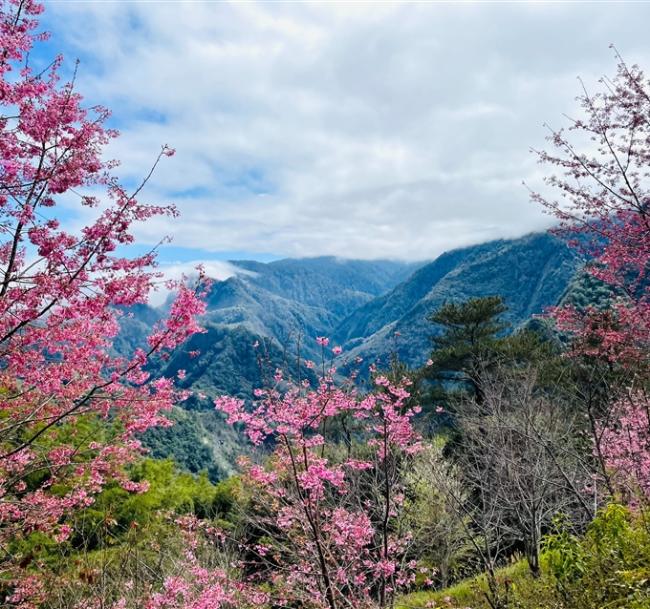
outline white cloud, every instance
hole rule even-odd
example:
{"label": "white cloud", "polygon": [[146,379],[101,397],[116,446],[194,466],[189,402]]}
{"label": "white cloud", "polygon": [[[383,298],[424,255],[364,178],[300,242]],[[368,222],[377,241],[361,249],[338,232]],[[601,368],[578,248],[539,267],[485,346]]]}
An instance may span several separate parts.
{"label": "white cloud", "polygon": [[650,18],[650,6],[637,4],[447,4],[117,3],[54,3],[48,6],[53,35],[82,58],[80,88],[90,100],[108,105],[122,124],[122,135],[110,152],[123,161],[122,176],[132,180],[145,173],[161,142],[175,146],[178,154],[159,170],[149,196],[161,201],[174,200],[183,212],[180,220],[149,222],[138,230],[140,239],[154,244],[162,234],[173,234],[175,245],[215,252],[234,250],[297,256],[327,254],[355,257],[429,258],[448,248],[497,237],[514,236],[547,226],[549,220],[529,201],[521,180],[539,184],[540,171],[527,148],[543,144],[542,122],[561,123],[561,113],[573,111],[579,73],[590,83],[615,68],[608,42],[616,42],[627,59],[649,65],[646,28]]}
{"label": "white cloud", "polygon": [[[217,281],[222,281],[237,274],[252,275],[250,271],[238,267],[226,261],[213,261],[169,262],[161,265],[158,269],[164,276],[164,280],[172,280],[177,281],[183,279],[190,279],[197,276],[197,266],[202,266],[207,277]],[[158,290],[150,294],[149,304],[155,307],[161,305],[166,301],[170,291],[161,283]]]}

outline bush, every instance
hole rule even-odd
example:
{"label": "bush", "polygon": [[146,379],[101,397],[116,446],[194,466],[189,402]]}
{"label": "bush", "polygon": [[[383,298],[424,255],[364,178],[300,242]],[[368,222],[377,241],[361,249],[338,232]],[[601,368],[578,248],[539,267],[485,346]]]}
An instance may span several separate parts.
{"label": "bush", "polygon": [[546,540],[545,553],[549,571],[557,590],[566,607],[572,609],[592,609],[602,607],[610,609],[648,609],[650,605],[650,533],[643,512],[634,513],[620,505],[613,504],[604,509],[591,524],[584,538],[578,539],[562,529]]}

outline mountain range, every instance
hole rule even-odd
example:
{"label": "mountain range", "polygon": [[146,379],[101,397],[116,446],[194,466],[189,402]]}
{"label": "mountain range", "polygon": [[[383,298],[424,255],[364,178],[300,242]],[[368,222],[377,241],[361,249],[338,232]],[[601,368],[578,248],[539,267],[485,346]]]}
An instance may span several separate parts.
{"label": "mountain range", "polygon": [[351,355],[385,363],[386,354],[393,352],[404,362],[413,366],[421,365],[427,358],[430,348],[430,337],[436,330],[426,318],[429,314],[447,302],[463,301],[469,298],[493,295],[502,296],[508,309],[503,318],[514,328],[559,302],[564,295],[580,265],[580,259],[561,240],[547,234],[532,234],[516,240],[500,240],[447,252],[417,270],[406,280],[387,293],[361,306],[338,325],[333,334],[334,339]]}
{"label": "mountain range", "polygon": [[[224,446],[231,452],[240,439],[224,431],[213,413],[210,399],[221,392],[249,399],[254,388],[262,385],[278,366],[304,379],[313,373],[300,362],[305,359],[320,360],[321,350],[315,339],[319,336],[330,337],[330,346],[339,345],[343,350],[336,363],[343,368],[354,358],[362,357],[364,364],[385,365],[391,353],[410,366],[422,365],[430,353],[430,337],[436,330],[426,317],[445,302],[465,300],[474,296],[501,295],[509,309],[505,317],[513,329],[564,299],[583,261],[557,237],[539,233],[512,240],[499,240],[446,252],[433,261],[416,263],[383,260],[377,261],[350,260],[331,257],[280,260],[269,263],[242,260],[231,262],[237,272],[227,280],[215,282],[207,298],[207,311],[202,323],[206,332],[195,336],[157,371],[166,375],[177,375],[180,369],[186,374],[180,384],[198,393],[185,404],[185,413],[176,413],[189,446],[199,441],[206,455],[212,450],[224,474]],[[116,349],[130,349],[165,311],[143,306],[131,311],[116,342]],[[157,455],[162,457],[174,441],[160,435],[149,443]],[[195,420],[188,424],[187,411],[195,413]],[[193,454],[190,470],[199,467]],[[193,452],[185,446],[183,453]]]}

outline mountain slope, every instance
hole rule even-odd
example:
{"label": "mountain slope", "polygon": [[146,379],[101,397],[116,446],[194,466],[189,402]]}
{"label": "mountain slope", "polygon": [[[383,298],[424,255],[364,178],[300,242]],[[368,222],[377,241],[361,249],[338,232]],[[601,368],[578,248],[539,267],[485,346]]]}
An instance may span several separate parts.
{"label": "mountain slope", "polygon": [[339,325],[333,335],[334,339],[343,344],[348,356],[361,356],[367,360],[386,360],[387,354],[394,352],[407,364],[418,365],[425,360],[430,348],[429,336],[436,330],[427,320],[427,315],[447,301],[459,301],[478,296],[502,295],[509,309],[505,317],[513,325],[521,324],[530,317],[559,302],[580,265],[580,260],[563,242],[547,234],[532,234],[516,240],[501,240],[449,252],[419,269],[405,281],[386,294],[362,306]]}
{"label": "mountain slope", "polygon": [[335,331],[335,340],[345,343],[351,340],[368,337],[382,329],[386,325],[396,321],[403,316],[425,297],[437,283],[460,264],[466,258],[476,252],[478,248],[468,248],[445,253],[432,262],[424,266],[390,292],[375,299],[362,306],[340,324]]}
{"label": "mountain slope", "polygon": [[[271,383],[276,367],[291,375],[313,380],[313,372],[303,365],[296,373],[296,353],[299,347],[302,356],[317,359],[316,336],[329,334],[342,319],[362,304],[393,287],[417,268],[417,264],[386,261],[351,261],[332,258],[313,258],[301,260],[282,260],[267,264],[250,261],[234,262],[241,272],[224,281],[215,282],[207,299],[207,311],[202,323],[206,332],[194,336],[184,345],[173,353],[169,361],[154,364],[157,374],[178,378],[178,386],[194,390],[194,394],[174,412],[174,427],[149,432],[142,439],[156,457],[171,457],[191,472],[206,467],[214,480],[229,473],[234,454],[241,452],[244,441],[236,431],[224,425],[223,419],[214,411],[212,400],[217,394],[227,394],[250,400],[254,389]],[[141,344],[151,326],[163,315],[163,311],[141,305],[123,317],[122,329],[114,347],[126,353]]]}
{"label": "mountain slope", "polygon": [[[255,388],[268,384],[276,367],[290,375],[308,379],[313,373],[303,365],[296,375],[296,354],[318,361],[321,354],[314,337],[325,335],[344,347],[339,366],[358,355],[363,357],[365,367],[374,361],[384,365],[393,351],[409,365],[420,365],[428,356],[433,328],[426,316],[447,301],[497,294],[503,296],[509,308],[506,318],[516,327],[570,293],[580,261],[560,240],[545,234],[535,234],[511,241],[502,240],[451,251],[424,265],[389,262],[346,261],[333,258],[282,260],[268,264],[249,261],[234,262],[241,272],[226,280],[214,283],[207,300],[207,311],[203,322],[206,332],[193,337],[166,362],[159,362],[156,373],[179,377],[179,385],[196,391],[175,415],[180,425],[144,438],[157,456],[173,456],[191,471],[207,465],[215,478],[227,474],[232,456],[243,442],[236,430],[225,430],[223,420],[213,411],[212,398],[221,392],[249,399]],[[144,334],[163,312],[143,306],[126,315],[117,343],[123,348],[131,348]]]}
{"label": "mountain slope", "polygon": [[392,288],[409,275],[419,265],[404,262],[344,260],[330,257],[294,260],[288,259],[265,264],[251,261],[236,261],[232,263],[244,272],[214,285],[208,298],[206,320],[215,326],[244,327],[253,334],[273,339],[277,345],[294,355],[298,349],[306,357],[315,357],[317,353],[314,337],[321,335],[330,335],[340,322],[360,306]]}
{"label": "mountain slope", "polygon": [[232,261],[237,266],[255,274],[248,279],[257,286],[275,295],[313,307],[322,308],[335,317],[344,317],[372,298],[383,294],[408,277],[422,263],[409,263],[383,260],[375,261],[351,260],[329,257],[299,259],[285,259],[266,264],[243,261]]}
{"label": "mountain slope", "polygon": [[252,333],[245,326],[226,327],[208,322],[203,325],[206,332],[192,336],[182,349],[176,350],[161,372],[168,377],[179,376],[179,371],[183,371],[182,378],[177,381],[178,386],[185,389],[190,389],[206,396],[194,395],[183,405],[187,409],[212,409],[213,405],[211,399],[220,394],[227,394],[248,400],[252,397],[254,389],[271,383],[273,375],[278,367],[288,374],[313,379],[313,372],[302,365],[298,374],[295,368],[295,358],[288,355],[272,340],[262,338]]}

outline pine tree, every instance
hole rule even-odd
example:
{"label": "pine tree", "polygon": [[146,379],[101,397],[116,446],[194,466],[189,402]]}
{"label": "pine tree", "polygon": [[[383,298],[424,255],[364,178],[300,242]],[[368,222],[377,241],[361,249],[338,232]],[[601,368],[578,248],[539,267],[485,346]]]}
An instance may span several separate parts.
{"label": "pine tree", "polygon": [[500,295],[480,298],[473,298],[461,303],[447,303],[429,316],[428,320],[440,327],[442,331],[432,337],[433,350],[427,364],[421,371],[421,377],[432,384],[432,401],[444,401],[448,406],[450,395],[460,392],[481,402],[483,398],[480,381],[481,369],[492,360],[499,351],[502,340],[501,336],[509,326],[500,318],[507,309]]}

